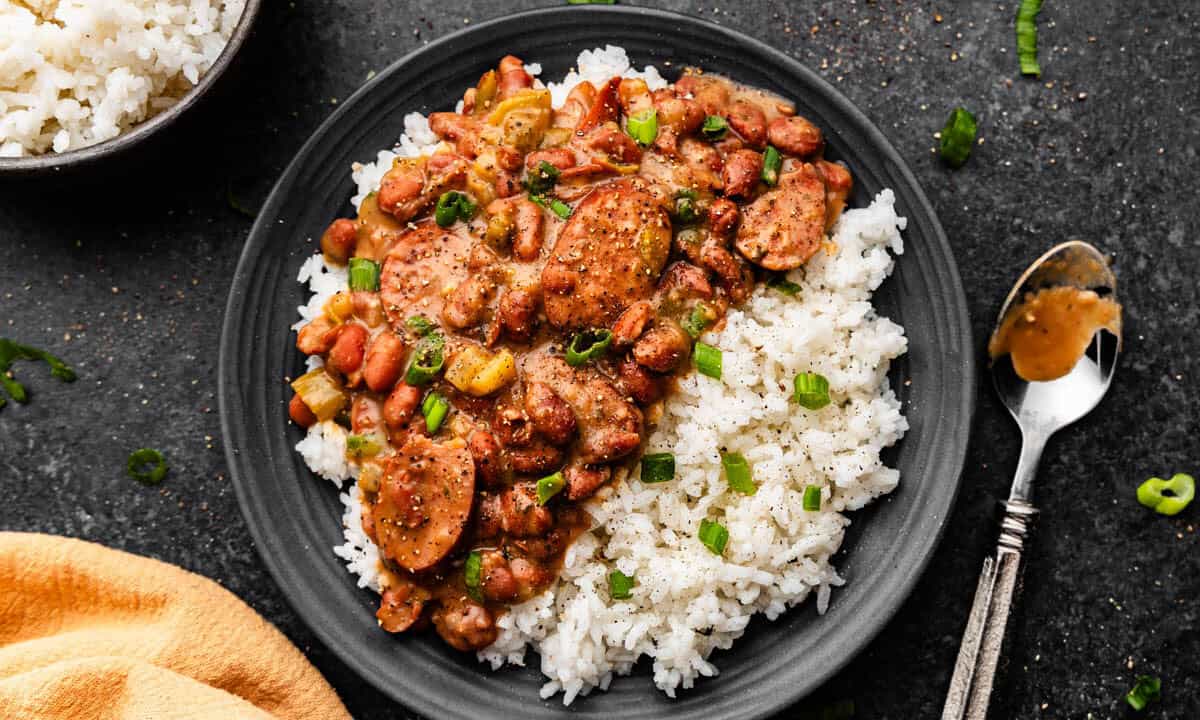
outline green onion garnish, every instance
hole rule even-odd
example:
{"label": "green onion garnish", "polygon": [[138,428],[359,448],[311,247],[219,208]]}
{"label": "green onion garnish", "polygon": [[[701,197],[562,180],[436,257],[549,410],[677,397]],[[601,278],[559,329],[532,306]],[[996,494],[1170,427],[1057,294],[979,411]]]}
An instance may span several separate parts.
{"label": "green onion garnish", "polygon": [[697,218],[697,213],[694,199],[687,197],[679,197],[675,199],[674,216],[678,223],[685,224],[693,223]]}
{"label": "green onion garnish", "polygon": [[656,453],[644,455],[641,461],[641,471],[640,478],[643,483],[650,484],[671,481],[675,475],[675,459],[672,453]]}
{"label": "green onion garnish", "polygon": [[766,284],[768,287],[789,296],[796,296],[802,289],[800,285],[789,280],[782,274],[773,274],[767,278]]}
{"label": "green onion garnish", "polygon": [[439,333],[432,333],[425,336],[415,348],[412,359],[406,373],[405,380],[409,385],[423,385],[429,383],[442,369],[444,365],[444,339]]}
{"label": "green onion garnish", "polygon": [[1192,476],[1178,472],[1169,480],[1153,477],[1142,483],[1137,490],[1137,499],[1143,505],[1161,514],[1171,516],[1181,512],[1195,497],[1195,482]]}
{"label": "green onion garnish", "polygon": [[127,471],[131,478],[146,485],[155,485],[161,482],[165,476],[169,468],[162,453],[156,449],[142,448],[131,453],[127,462]]}
{"label": "green onion garnish", "polygon": [[358,457],[373,456],[377,454],[382,450],[382,446],[378,443],[374,437],[357,434],[349,434],[346,439],[346,447],[348,452]]}
{"label": "green onion garnish", "polygon": [[641,145],[648,146],[656,140],[658,128],[656,109],[650,108],[628,118],[626,132]]}
{"label": "green onion garnish", "polygon": [[542,478],[538,480],[536,488],[537,499],[539,505],[544,505],[553,497],[563,490],[565,482],[562,472],[556,472],[553,474]]}
{"label": "green onion garnish", "polygon": [[745,495],[754,495],[757,489],[757,484],[753,481],[751,468],[742,453],[721,453],[721,460],[729,487],[735,491]]}
{"label": "green onion garnish", "polygon": [[468,555],[464,564],[464,581],[469,595],[478,602],[483,602],[481,587],[481,553],[473,549]]}
{"label": "green onion garnish", "polygon": [[559,168],[544,160],[538,164],[537,168],[528,173],[524,184],[528,192],[532,195],[540,195],[553,189],[560,176]]}
{"label": "green onion garnish", "polygon": [[804,511],[820,511],[822,503],[822,492],[820,487],[816,485],[807,485],[804,491],[802,503]]}
{"label": "green onion garnish", "polygon": [[[52,376],[65,382],[73,382],[76,378],[74,371],[61,360],[48,352],[20,344],[4,338],[0,338],[0,385],[13,400],[19,403],[26,403],[28,399],[24,386],[8,374],[15,360],[45,361],[50,368]],[[0,394],[0,408],[8,402]]]}
{"label": "green onion garnish", "polygon": [[442,228],[450,227],[457,219],[468,220],[475,214],[476,206],[465,194],[457,191],[447,191],[440,196],[435,207],[435,221]]}
{"label": "green onion garnish", "polygon": [[1126,701],[1134,710],[1139,711],[1145,708],[1149,702],[1161,700],[1161,680],[1157,677],[1141,675],[1136,678],[1135,685],[1125,696]]}
{"label": "green onion garnish", "polygon": [[728,124],[724,117],[713,115],[709,115],[705,119],[701,128],[701,133],[707,138],[711,140],[718,140],[724,136],[728,129]]}
{"label": "green onion garnish", "polygon": [[406,326],[417,335],[420,337],[428,336],[437,326],[433,322],[421,315],[416,315],[408,318],[405,322]]}
{"label": "green onion garnish", "polygon": [[722,373],[722,351],[717,348],[698,341],[694,347],[693,360],[700,373],[719,380]]}
{"label": "green onion garnish", "polygon": [[447,415],[450,409],[450,404],[448,400],[437,392],[430,392],[423,401],[421,409],[426,421],[426,425],[427,431],[431,434],[436,433],[441,426]]}
{"label": "green onion garnish", "polygon": [[794,379],[794,392],[791,398],[803,407],[810,410],[818,410],[830,404],[829,385],[827,380],[823,375],[809,372],[796,375]]}
{"label": "green onion garnish", "polygon": [[729,534],[727,529],[719,523],[706,519],[701,520],[698,537],[703,544],[712,552],[717,555],[722,555],[729,538]]}
{"label": "green onion garnish", "polygon": [[687,318],[684,319],[681,324],[684,330],[694,339],[698,338],[710,325],[715,315],[714,311],[706,303],[699,303],[692,311]]}
{"label": "green onion garnish", "polygon": [[774,186],[777,184],[782,162],[782,158],[779,152],[775,147],[768,145],[763,155],[763,167],[761,175],[761,179],[769,186]]}
{"label": "green onion garnish", "polygon": [[548,199],[544,196],[535,194],[530,194],[529,199],[540,206],[550,210],[561,219],[565,220],[571,216],[573,211],[572,207],[558,199],[552,198]]}
{"label": "green onion garnish", "polygon": [[379,290],[380,272],[380,265],[370,259],[356,257],[349,260],[349,290],[354,291],[363,291],[374,292]]}
{"label": "green onion garnish", "polygon": [[1025,75],[1040,76],[1040,67],[1037,55],[1037,45],[1038,37],[1036,20],[1041,8],[1042,0],[1021,0],[1016,20],[1016,33],[1018,57],[1021,73]]}
{"label": "green onion garnish", "polygon": [[621,600],[630,598],[632,594],[632,589],[636,583],[634,577],[627,576],[619,570],[614,569],[609,575],[609,583],[610,597],[615,600]]}
{"label": "green onion garnish", "polygon": [[573,367],[582,365],[590,360],[599,358],[604,355],[612,341],[612,332],[606,329],[594,329],[583,331],[574,335],[566,349],[566,362]]}
{"label": "green onion garnish", "polygon": [[941,132],[940,143],[940,155],[943,160],[952,167],[957,168],[964,164],[971,152],[976,138],[977,127],[975,117],[961,106],[953,110]]}

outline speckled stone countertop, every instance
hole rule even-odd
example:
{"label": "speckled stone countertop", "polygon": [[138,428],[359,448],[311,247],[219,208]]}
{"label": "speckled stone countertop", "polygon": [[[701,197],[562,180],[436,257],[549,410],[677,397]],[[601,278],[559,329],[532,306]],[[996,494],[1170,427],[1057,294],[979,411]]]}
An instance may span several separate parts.
{"label": "speckled stone countertop", "polygon": [[[744,31],[785,50],[818,71],[873,119],[907,159],[937,210],[954,247],[965,284],[980,358],[992,318],[1016,274],[1049,245],[1072,236],[1089,240],[1115,256],[1126,320],[1125,352],[1114,388],[1097,411],[1053,439],[1043,462],[1035,500],[1043,510],[1034,533],[1007,676],[996,691],[995,718],[1133,718],[1121,697],[1141,672],[1163,677],[1163,700],[1139,717],[1200,718],[1200,502],[1171,519],[1139,507],[1133,489],[1146,477],[1184,471],[1200,475],[1200,326],[1197,185],[1200,8],[1186,0],[1131,5],[1113,0],[1048,1],[1040,17],[1042,78],[1019,77],[1014,44],[1014,0],[983,3],[870,1],[748,3],[709,1],[655,3]],[[0,184],[0,335],[45,348],[73,362],[81,377],[63,385],[32,364],[17,365],[33,402],[0,409],[0,528],[74,535],[176,563],[221,582],[281,628],[332,681],[358,719],[408,716],[350,672],[298,621],[260,563],[239,513],[223,459],[215,398],[218,331],[227,290],[250,220],[233,206],[255,209],[306,136],[371,73],[424,43],[470,23],[543,2],[429,1],[333,0],[319,3],[268,3],[246,53],[212,98],[160,144],[101,179]],[[984,384],[958,505],[938,552],[901,612],[860,656],[800,708],[853,698],[859,718],[938,718],[980,565],[996,539],[995,504],[1006,494],[1018,451],[1018,430]],[[957,104],[978,115],[981,141],[965,168],[949,171],[933,155],[934,134]],[[145,488],[125,476],[126,456],[142,445],[164,450],[173,469],[161,487]]]}

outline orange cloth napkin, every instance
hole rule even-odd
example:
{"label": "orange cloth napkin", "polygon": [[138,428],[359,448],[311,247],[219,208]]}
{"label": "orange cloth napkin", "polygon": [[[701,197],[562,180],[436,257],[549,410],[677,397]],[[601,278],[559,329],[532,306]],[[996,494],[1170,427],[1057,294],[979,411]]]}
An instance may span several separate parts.
{"label": "orange cloth napkin", "polygon": [[8,720],[173,720],[185,718],[342,720],[351,718],[334,691],[301,653],[277,630],[236,597],[210,580],[164,563],[77,540],[38,534],[0,532],[0,716]]}

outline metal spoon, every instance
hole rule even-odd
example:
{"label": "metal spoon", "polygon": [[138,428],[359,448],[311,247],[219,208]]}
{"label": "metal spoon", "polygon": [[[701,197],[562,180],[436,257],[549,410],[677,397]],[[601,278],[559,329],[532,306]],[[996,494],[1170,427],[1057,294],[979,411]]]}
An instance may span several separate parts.
{"label": "metal spoon", "polygon": [[[1035,509],[1031,502],[1033,481],[1045,444],[1054,432],[1086,415],[1104,397],[1113,377],[1121,344],[1120,336],[1100,329],[1085,354],[1067,375],[1049,382],[1028,382],[1017,375],[1007,355],[992,363],[992,376],[998,395],[1019,424],[1022,434],[1022,449],[1003,520],[996,555],[985,560],[963,638],[941,720],[985,720],[991,692],[1018,581],[1024,539]],[[1056,246],[1031,265],[1014,286],[1000,311],[996,327],[1000,326],[1007,314],[1019,306],[1027,293],[1054,286],[1069,285],[1091,290],[1116,301],[1116,280],[1104,255],[1087,242],[1073,241]]]}

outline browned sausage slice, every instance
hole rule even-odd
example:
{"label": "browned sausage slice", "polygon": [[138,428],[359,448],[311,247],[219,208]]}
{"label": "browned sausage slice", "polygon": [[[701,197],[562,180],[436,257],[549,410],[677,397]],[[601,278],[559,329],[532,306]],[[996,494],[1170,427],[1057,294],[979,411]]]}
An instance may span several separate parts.
{"label": "browned sausage slice", "polygon": [[736,246],[743,256],[764,268],[779,271],[796,268],[808,260],[818,251],[824,239],[826,212],[826,190],[820,176],[811,164],[804,164],[799,169],[780,176],[778,187],[760,196],[743,210],[743,218],[736,237]]}
{"label": "browned sausage slice", "polygon": [[418,314],[433,320],[441,317],[447,290],[460,284],[467,276],[466,264],[472,240],[467,235],[441,229],[430,220],[418,224],[398,239],[384,262],[381,275],[380,294],[389,322],[400,328],[408,317]]}
{"label": "browned sausage slice", "polygon": [[474,491],[475,469],[471,453],[461,444],[438,444],[423,436],[412,436],[396,455],[390,458],[385,466],[383,483],[372,507],[376,532],[383,554],[405,569],[415,572],[431,568],[454,548],[470,516]]}
{"label": "browned sausage slice", "polygon": [[627,306],[651,295],[657,278],[667,259],[672,236],[668,214],[659,202],[636,181],[618,181],[597,187],[579,204],[559,235],[542,274],[545,310],[548,321],[558,328],[579,329],[608,327]]}

